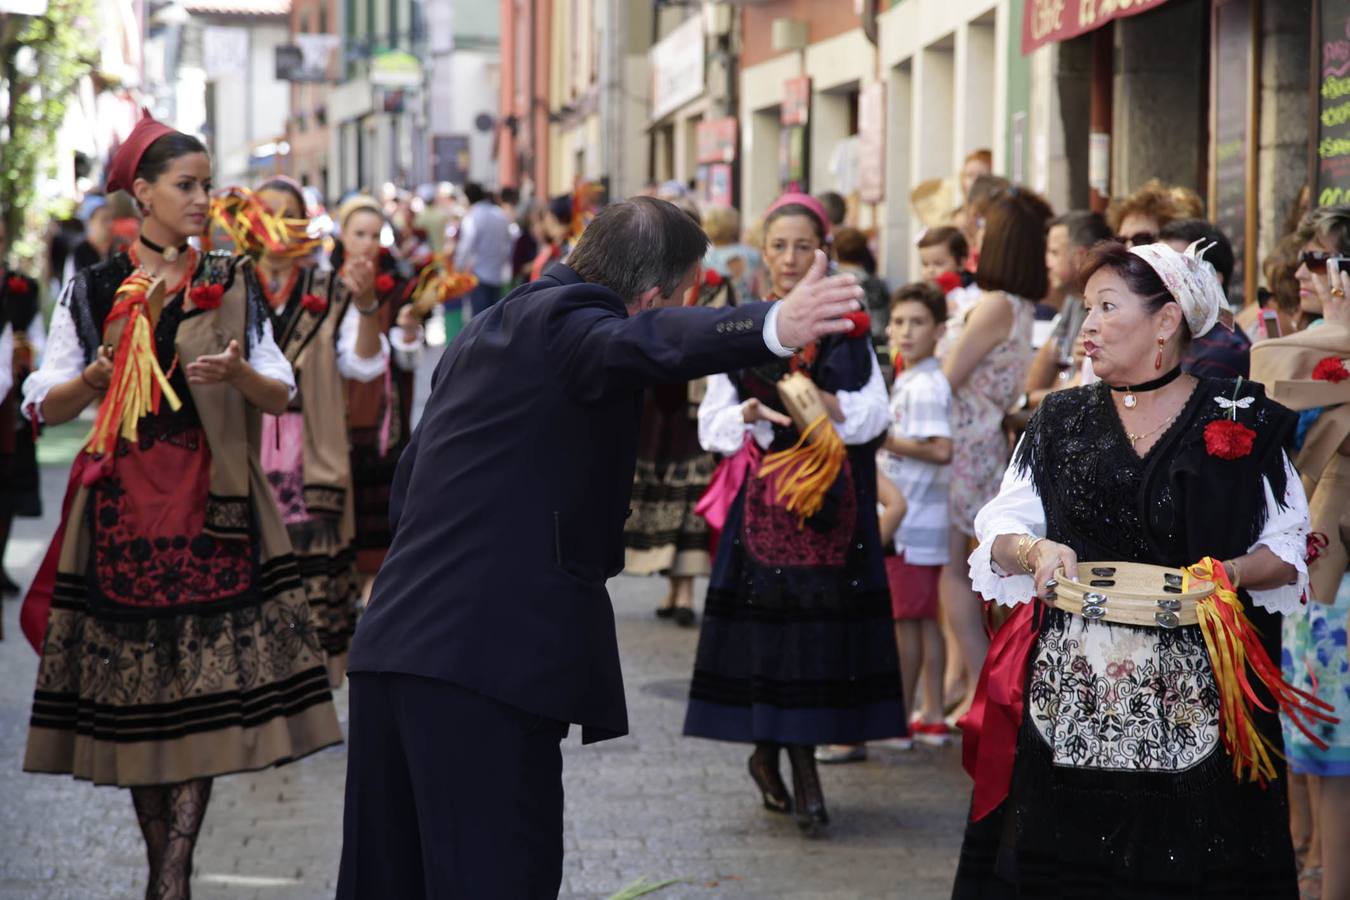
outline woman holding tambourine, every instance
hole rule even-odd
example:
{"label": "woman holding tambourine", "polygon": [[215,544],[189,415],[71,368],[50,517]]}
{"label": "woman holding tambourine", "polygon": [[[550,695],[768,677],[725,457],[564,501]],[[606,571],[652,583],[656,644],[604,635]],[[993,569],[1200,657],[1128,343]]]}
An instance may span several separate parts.
{"label": "woman holding tambourine", "polygon": [[[1324,705],[1279,680],[1278,617],[1304,602],[1308,516],[1304,491],[1286,453],[1297,418],[1251,382],[1183,376],[1178,365],[1188,342],[1214,327],[1226,305],[1215,275],[1194,246],[1182,255],[1163,245],[1100,245],[1087,265],[1085,347],[1100,383],[1052,394],[1031,420],[998,495],[976,519],[979,545],[970,558],[972,580],[982,595],[1018,609],[995,638],[966,727],[965,764],[977,783],[953,896],[1294,897],[1297,893],[1278,743],[1277,708],[1304,721],[1327,716]],[[1145,600],[1121,590],[1137,563],[1168,567]]]}

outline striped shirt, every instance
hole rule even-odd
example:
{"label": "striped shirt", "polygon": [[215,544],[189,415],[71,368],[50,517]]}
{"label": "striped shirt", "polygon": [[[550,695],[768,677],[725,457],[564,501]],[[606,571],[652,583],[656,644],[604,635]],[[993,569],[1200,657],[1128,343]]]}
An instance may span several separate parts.
{"label": "striped shirt", "polygon": [[[917,565],[944,565],[949,562],[948,541],[949,518],[948,501],[950,479],[948,466],[900,456],[882,450],[877,453],[880,472],[893,482],[907,500],[907,512],[895,536],[895,550],[904,553],[907,562]],[[930,357],[901,372],[892,387],[890,404],[892,416],[890,432],[893,436],[918,440],[936,437],[951,438],[950,422],[951,390],[936,358]]]}

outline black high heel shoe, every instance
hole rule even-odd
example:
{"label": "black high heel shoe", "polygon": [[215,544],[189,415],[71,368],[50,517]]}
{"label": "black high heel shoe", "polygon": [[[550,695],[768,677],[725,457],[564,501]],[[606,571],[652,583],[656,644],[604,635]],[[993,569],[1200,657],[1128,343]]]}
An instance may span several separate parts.
{"label": "black high heel shoe", "polygon": [[750,757],[748,763],[749,773],[760,791],[764,808],[772,812],[784,814],[792,812],[793,802],[781,777],[778,766],[779,745],[768,743],[757,743],[755,751]]}
{"label": "black high heel shoe", "polygon": [[806,837],[822,837],[829,822],[814,757],[814,747],[809,745],[789,745],[787,749],[793,777],[793,791],[796,798],[795,812],[797,825]]}

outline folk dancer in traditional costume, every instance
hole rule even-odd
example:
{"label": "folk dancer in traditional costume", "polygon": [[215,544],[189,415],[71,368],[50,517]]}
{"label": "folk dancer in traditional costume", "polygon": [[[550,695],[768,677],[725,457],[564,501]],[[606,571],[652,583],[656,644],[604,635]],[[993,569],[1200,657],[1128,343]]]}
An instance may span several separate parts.
{"label": "folk dancer in traditional costume", "polygon": [[256,198],[285,224],[282,244],[263,245],[258,267],[277,342],[295,370],[298,391],[283,414],[263,419],[263,465],[292,541],[310,602],[320,613],[320,632],[333,687],[341,686],[361,595],[352,540],[356,531],[344,379],[375,383],[384,377],[389,360],[389,341],[381,334],[374,259],[346,259],[341,270],[332,271],[301,263],[316,246],[307,236],[303,193],[291,182],[274,179],[261,186]]}
{"label": "folk dancer in traditional costume", "polygon": [[107,188],[131,192],[145,215],[140,237],[131,249],[74,275],[53,317],[48,353],[24,387],[24,414],[47,423],[67,422],[96,400],[100,407],[92,437],[73,467],[60,525],[20,618],[41,655],[24,769],[130,788],[150,860],[147,898],[187,898],[193,851],[215,776],[287,763],[341,740],[317,634],[294,557],[259,463],[260,411],[280,413],[294,389],[291,368],[275,343],[251,260],[222,253],[200,254],[188,242],[206,227],[211,171],[204,145],[145,116],[112,159]]}
{"label": "folk dancer in traditional costume", "polygon": [[19,587],[3,569],[3,560],[14,516],[37,517],[42,515],[41,495],[34,436],[31,424],[20,416],[18,411],[23,381],[36,367],[45,346],[45,329],[39,305],[38,284],[34,279],[2,265],[8,245],[3,226],[0,222],[0,332],[8,326],[10,354],[0,360],[7,389],[0,393],[0,596],[19,593]]}
{"label": "folk dancer in traditional costume", "polygon": [[[794,356],[730,374],[710,376],[699,414],[699,434],[705,449],[741,459],[742,484],[732,490],[711,575],[684,730],[688,735],[755,744],[748,766],[767,810],[795,814],[799,828],[816,836],[829,823],[814,757],[816,744],[854,744],[906,735],[888,587],[877,520],[875,451],[889,424],[888,396],[867,333],[867,313],[861,313],[863,338],[831,336],[800,349]],[[804,277],[824,243],[829,223],[817,201],[807,195],[785,194],[770,208],[765,221],[765,253],[776,296],[784,296]],[[818,421],[810,431],[824,431],[835,451],[818,481],[815,502],[787,509],[782,490],[803,464],[792,451],[812,452],[779,396],[779,381],[792,373],[802,373],[814,384],[833,421]],[[787,748],[795,788],[790,795],[779,773],[780,750]],[[788,470],[765,465],[774,458],[773,453]]]}
{"label": "folk dancer in traditional costume", "polygon": [[358,571],[364,576],[372,576],[379,568],[390,545],[389,500],[398,459],[411,434],[412,403],[416,369],[423,353],[422,319],[414,312],[410,296],[414,283],[400,273],[399,265],[379,239],[386,217],[375,198],[359,194],[345,201],[337,212],[338,240],[331,258],[332,268],[340,271],[346,259],[368,259],[376,264],[375,293],[379,303],[378,323],[391,348],[390,359],[382,376],[372,382],[346,378],[346,393],[355,519],[354,545]]}
{"label": "folk dancer in traditional costume", "polygon": [[[625,524],[625,570],[638,575],[664,574],[671,587],[656,616],[690,628],[696,620],[693,604],[694,579],[710,574],[710,532],[706,521],[696,508],[707,489],[717,461],[699,444],[697,411],[706,389],[706,378],[688,382],[655,385],[645,392],[630,516]],[[736,306],[737,298],[731,281],[708,267],[685,299],[685,305],[718,308]]]}
{"label": "folk dancer in traditional costume", "polygon": [[[1102,244],[1087,264],[1085,346],[1100,383],[1049,394],[1030,422],[996,498],[979,513],[969,572],[980,594],[1017,609],[995,637],[966,726],[964,757],[976,789],[952,897],[1297,897],[1276,706],[1304,722],[1328,715],[1324,706],[1284,684],[1277,668],[1280,614],[1299,611],[1307,584],[1308,511],[1303,487],[1286,454],[1297,418],[1250,381],[1191,377],[1179,370],[1188,340],[1212,329],[1226,304],[1216,278],[1192,248],[1183,255],[1164,245]],[[1125,599],[1111,597],[1117,574],[1114,562],[1188,569],[1155,590],[1157,603],[1134,617]],[[1168,600],[1192,579],[1218,586],[1205,600]],[[1089,587],[1073,602],[1060,579]]]}

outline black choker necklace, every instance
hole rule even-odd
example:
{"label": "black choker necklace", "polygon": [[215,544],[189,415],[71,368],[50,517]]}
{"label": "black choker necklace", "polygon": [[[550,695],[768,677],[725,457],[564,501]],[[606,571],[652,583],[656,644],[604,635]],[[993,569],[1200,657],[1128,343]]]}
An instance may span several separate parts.
{"label": "black choker necklace", "polygon": [[1159,389],[1169,384],[1178,378],[1182,373],[1180,365],[1162,376],[1153,380],[1135,386],[1120,386],[1108,385],[1112,391],[1125,393],[1123,403],[1126,408],[1134,408],[1137,404],[1136,393],[1143,393]]}
{"label": "black choker necklace", "polygon": [[189,245],[186,241],[176,247],[164,247],[157,244],[141,234],[138,238],[139,242],[152,251],[161,255],[166,262],[172,264],[178,257],[182,253],[188,250]]}

